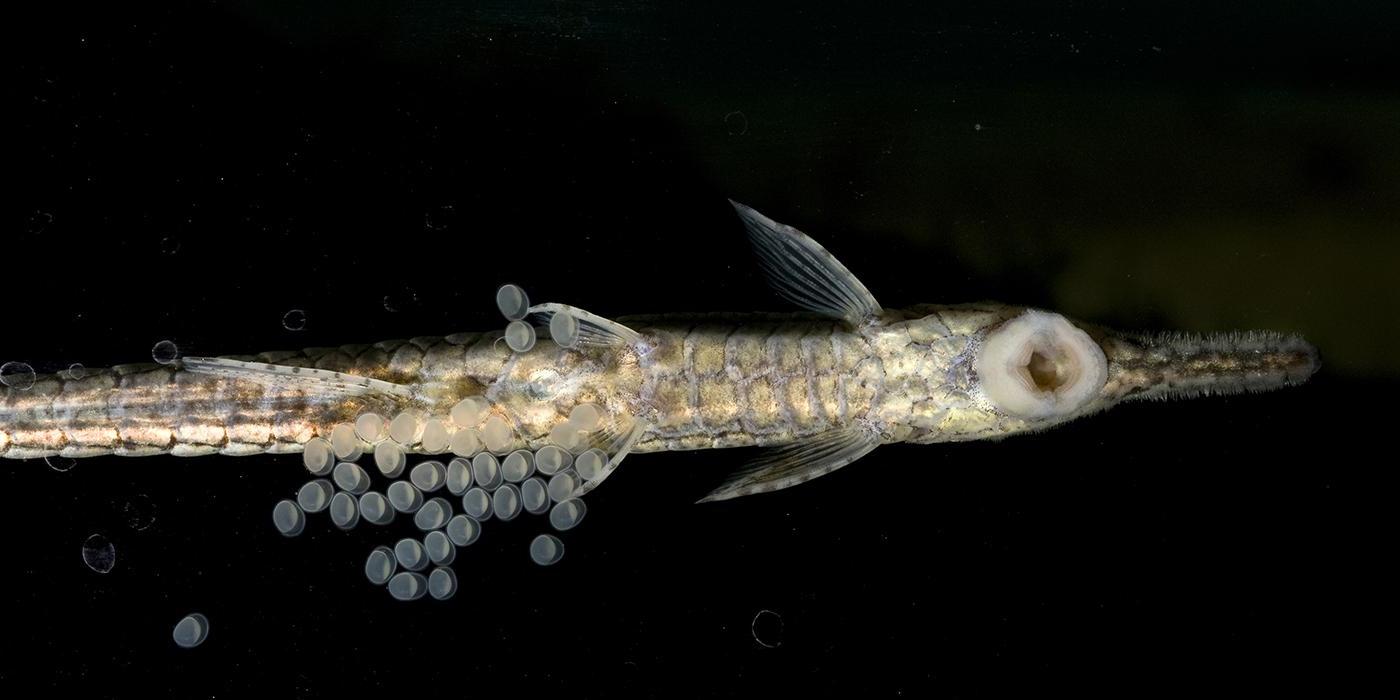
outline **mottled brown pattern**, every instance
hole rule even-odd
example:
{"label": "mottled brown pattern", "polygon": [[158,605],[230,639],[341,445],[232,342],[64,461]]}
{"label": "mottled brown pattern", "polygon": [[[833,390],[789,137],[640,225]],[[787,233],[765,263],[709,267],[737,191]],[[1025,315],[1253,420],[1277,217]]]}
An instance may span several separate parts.
{"label": "mottled brown pattern", "polygon": [[[842,427],[869,411],[874,392],[857,392],[856,401],[847,399],[849,373],[840,371],[870,357],[872,351],[867,341],[838,322],[814,320],[776,321],[770,317],[750,323],[737,324],[720,320],[705,320],[692,324],[639,329],[658,346],[646,373],[641,402],[645,414],[653,416],[652,429],[637,446],[637,451],[716,448],[787,443],[835,427]],[[844,365],[835,358],[848,357]]]}
{"label": "mottled brown pattern", "polygon": [[237,379],[148,364],[87,371],[80,377],[39,377],[27,388],[9,387],[0,396],[0,457],[174,454],[181,455],[299,452],[308,440],[371,410],[387,418],[407,409],[442,418],[464,396],[483,395],[514,432],[510,448],[543,446],[550,432],[580,403],[598,404],[617,430],[625,430],[634,418],[643,429],[634,452],[791,444],[833,429],[853,428],[881,443],[904,441],[922,443],[989,438],[1042,428],[1105,408],[1124,398],[1266,389],[1301,381],[1317,368],[1316,350],[1295,337],[1264,333],[1144,337],[1093,331],[1108,359],[1109,377],[1100,397],[1073,413],[1034,421],[998,411],[982,394],[971,360],[984,334],[1022,311],[1017,307],[962,305],[888,311],[878,320],[853,329],[840,322],[800,315],[719,315],[618,319],[641,334],[639,342],[608,348],[564,350],[543,337],[529,353],[510,353],[498,331],[267,353],[230,359],[343,372],[405,385],[409,395],[330,393],[290,379]]}
{"label": "mottled brown pattern", "polygon": [[[188,456],[217,453],[236,455],[299,451],[306,441],[367,409],[391,414],[400,403],[382,396],[349,398],[271,384],[192,373],[170,366],[143,364],[84,370],[82,376],[41,376],[28,388],[8,387],[0,397],[0,456],[15,458],[60,456],[83,457],[107,454],[135,456],[168,452]],[[341,371],[420,386],[424,402],[434,403],[481,391],[481,385],[494,379],[505,358],[488,354],[467,362],[466,345],[481,343],[482,334],[459,334],[453,337],[264,353],[235,359]]]}

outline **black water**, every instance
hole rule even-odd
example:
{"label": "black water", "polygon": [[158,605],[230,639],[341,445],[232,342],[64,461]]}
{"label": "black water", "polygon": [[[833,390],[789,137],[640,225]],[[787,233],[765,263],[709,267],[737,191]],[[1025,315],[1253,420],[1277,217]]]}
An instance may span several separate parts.
{"label": "black water", "polygon": [[[1395,548],[1375,543],[1384,512],[1376,506],[1396,376],[1400,107],[1395,16],[1327,2],[1277,8],[1220,3],[1141,10],[1090,6],[919,9],[926,4],[660,8],[648,3],[494,2],[388,9],[367,4],[204,3],[154,9],[65,7],[8,18],[7,134],[3,355],[45,371],[143,360],[159,340],[194,356],[357,342],[494,327],[493,291],[502,281],[603,314],[785,308],[764,290],[726,198],[747,202],[821,239],[889,306],[992,298],[1039,305],[1120,327],[1205,331],[1260,327],[1301,332],[1320,346],[1327,367],[1307,386],[1273,394],[1130,406],[1047,433],[993,444],[884,448],[834,475],[781,494],[692,506],[750,451],[637,456],[595,495],[561,565],[541,570],[525,553],[542,520],[495,525],[454,564],[463,588],[454,601],[398,604],[363,580],[363,557],[407,527],[331,532],[323,515],[293,541],[273,531],[270,508],[306,480],[297,458],[89,459],[62,473],[36,460],[0,468],[6,554],[0,686],[8,698],[55,690],[108,696],[275,697],[557,694],[568,698],[729,696],[974,697],[1069,691],[1085,695],[1351,693],[1380,665],[1380,570]],[[183,615],[198,612],[212,627],[202,647],[177,649],[170,634]],[[83,563],[92,534],[116,556],[105,575]]]}

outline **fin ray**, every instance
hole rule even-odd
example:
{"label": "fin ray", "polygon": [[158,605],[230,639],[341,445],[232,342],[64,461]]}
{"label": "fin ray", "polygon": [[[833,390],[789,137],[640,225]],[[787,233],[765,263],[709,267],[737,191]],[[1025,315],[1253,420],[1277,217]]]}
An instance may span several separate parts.
{"label": "fin ray", "polygon": [[632,420],[625,430],[621,431],[615,430],[608,431],[610,438],[606,447],[601,448],[610,455],[607,463],[595,478],[582,484],[575,493],[575,497],[580,497],[592,491],[611,475],[630,452],[637,441],[644,432],[645,428],[641,421]]}
{"label": "fin ray", "polygon": [[528,313],[547,326],[556,314],[568,314],[578,323],[578,338],[575,346],[600,347],[608,347],[635,342],[641,338],[640,334],[624,325],[576,307],[555,303],[545,303],[529,307]]}
{"label": "fin ray", "polygon": [[844,320],[854,326],[883,312],[882,308],[864,285],[826,249],[798,229],[774,221],[751,208],[731,200],[731,204],[742,219],[769,282],[779,295],[804,309]]}
{"label": "fin ray", "polygon": [[741,496],[780,490],[823,476],[857,460],[877,447],[878,439],[864,432],[854,429],[837,429],[818,436],[812,441],[779,447],[731,475],[716,489],[699,501],[704,502],[732,499]]}
{"label": "fin ray", "polygon": [[192,372],[247,380],[276,385],[295,385],[301,388],[350,395],[362,395],[372,393],[382,393],[407,398],[412,397],[412,390],[407,386],[357,375],[307,367],[301,367],[209,357],[188,357],[181,360],[182,366]]}

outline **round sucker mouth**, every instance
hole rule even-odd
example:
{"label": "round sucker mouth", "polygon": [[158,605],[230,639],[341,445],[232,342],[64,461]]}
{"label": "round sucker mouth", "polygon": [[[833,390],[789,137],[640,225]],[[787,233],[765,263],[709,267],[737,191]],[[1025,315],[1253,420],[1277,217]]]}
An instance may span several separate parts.
{"label": "round sucker mouth", "polygon": [[1100,346],[1084,332],[1059,315],[1035,310],[1028,310],[990,333],[977,357],[977,371],[987,398],[1000,409],[1010,414],[1028,418],[1046,418],[1069,414],[1097,395],[1107,379],[1107,362]]}

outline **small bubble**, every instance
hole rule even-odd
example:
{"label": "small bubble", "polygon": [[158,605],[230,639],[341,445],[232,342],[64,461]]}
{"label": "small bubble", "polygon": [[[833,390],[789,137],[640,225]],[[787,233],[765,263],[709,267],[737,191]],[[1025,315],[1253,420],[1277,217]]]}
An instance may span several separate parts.
{"label": "small bubble", "polygon": [[402,287],[402,288],[384,297],[383,303],[385,310],[394,313],[403,312],[417,305],[419,300],[416,290],[410,287]]}
{"label": "small bubble", "polygon": [[783,626],[782,617],[776,612],[766,609],[758,611],[751,624],[751,632],[755,641],[765,648],[776,648],[782,644]]}
{"label": "small bubble", "polygon": [[0,365],[0,384],[19,390],[26,390],[32,387],[36,378],[33,368],[28,363],[14,361]]}
{"label": "small bubble", "polygon": [[164,236],[160,242],[160,249],[163,255],[173,256],[181,249],[181,243],[180,239],[174,236]]}
{"label": "small bubble", "polygon": [[445,231],[451,227],[451,223],[456,214],[454,205],[443,205],[428,211],[425,215],[425,229],[432,231]]}
{"label": "small bubble", "polygon": [[136,531],[144,531],[154,523],[156,511],[153,501],[144,494],[138,494],[122,504],[121,513],[130,528]]}
{"label": "small bubble", "polygon": [[293,309],[285,313],[282,322],[285,329],[293,331],[299,331],[304,330],[306,326],[307,316],[305,311],[300,309]]}
{"label": "small bubble", "polygon": [[29,234],[39,234],[45,231],[54,221],[54,214],[40,210],[36,210],[28,217],[27,226]]}
{"label": "small bubble", "polygon": [[152,350],[152,357],[158,364],[167,365],[174,363],[179,357],[179,350],[177,345],[173,342],[169,340],[162,340],[155,345]]}
{"label": "small bubble", "polygon": [[746,115],[740,111],[732,111],[725,115],[724,122],[729,136],[741,136],[747,133],[749,126]]}
{"label": "small bubble", "polygon": [[73,363],[66,371],[66,378],[70,380],[81,380],[87,376],[87,368],[80,363]]}
{"label": "small bubble", "polygon": [[176,644],[183,648],[190,648],[197,647],[205,641],[209,633],[209,622],[204,616],[198,613],[193,613],[181,619],[174,628],[172,636]]}
{"label": "small bubble", "polygon": [[102,574],[108,573],[115,567],[115,547],[106,537],[100,534],[91,534],[84,543],[82,549],[82,557],[85,564],[95,572]]}
{"label": "small bubble", "polygon": [[53,455],[45,457],[44,460],[53,471],[64,472],[71,470],[77,464],[77,460],[73,458]]}

